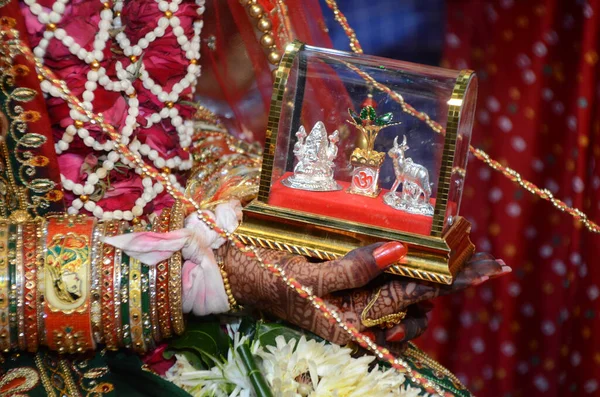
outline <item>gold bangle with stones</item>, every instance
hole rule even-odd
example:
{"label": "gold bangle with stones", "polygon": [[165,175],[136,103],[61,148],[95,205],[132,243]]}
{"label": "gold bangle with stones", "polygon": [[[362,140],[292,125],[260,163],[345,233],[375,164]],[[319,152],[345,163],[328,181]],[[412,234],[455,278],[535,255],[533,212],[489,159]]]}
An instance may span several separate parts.
{"label": "gold bangle with stones", "polygon": [[142,291],[141,262],[135,258],[129,257],[129,319],[132,348],[138,353],[142,354],[146,352],[144,337],[143,339],[142,308]]}
{"label": "gold bangle with stones", "polygon": [[24,301],[24,261],[23,250],[24,246],[23,233],[23,224],[19,223],[17,226],[16,259],[16,277],[15,281],[16,291],[17,337],[17,344],[20,351],[25,351],[26,349]]}
{"label": "gold bangle with stones", "polygon": [[[118,322],[120,317],[116,316],[115,308],[116,302],[115,294],[117,293],[120,283],[120,279],[118,280],[119,284],[115,284],[115,258],[116,250],[113,246],[106,244],[102,244],[101,251],[102,258],[100,275],[101,283],[100,289],[101,297],[101,323],[104,342],[108,350],[117,350],[119,343],[119,329]],[[111,237],[117,235],[120,230],[121,221],[109,221],[105,223],[105,237]]]}
{"label": "gold bangle with stones", "polygon": [[45,259],[47,251],[46,238],[47,240],[47,222],[43,217],[39,223],[36,237],[37,237],[37,247],[36,273],[37,295],[36,299],[38,335],[38,341],[39,345],[45,345],[47,340],[46,333],[46,329],[44,325],[44,310],[45,288]]}
{"label": "gold bangle with stones", "polygon": [[[123,254],[122,250],[113,247],[114,249],[113,272],[114,272],[113,277],[114,311],[115,327],[114,333],[116,334],[115,339],[118,345],[121,346],[124,344],[123,337],[124,320],[122,314],[122,309],[121,307],[123,298],[122,291],[122,276],[123,268],[122,264],[123,258]],[[116,235],[123,234],[127,228],[126,222],[120,222],[117,227]]]}
{"label": "gold bangle with stones", "polygon": [[[181,335],[184,331],[185,327],[182,308],[182,280],[181,276],[182,268],[182,256],[181,252],[176,252],[169,260],[169,305],[173,330],[177,335]],[[169,231],[178,230],[184,228],[184,206],[182,202],[178,200],[172,207]]]}
{"label": "gold bangle with stones", "polygon": [[104,343],[101,320],[101,280],[100,271],[102,256],[102,238],[105,233],[105,229],[106,225],[103,223],[97,223],[94,229],[91,246],[90,274],[91,278],[90,294],[91,306],[91,318],[92,334],[96,343]]}
{"label": "gold bangle with stones", "polygon": [[30,221],[23,224],[23,257],[24,279],[24,321],[26,344],[28,352],[37,352],[39,346],[38,337],[38,333],[37,294],[37,264],[39,259],[38,234],[39,221]]}
{"label": "gold bangle with stones", "polygon": [[[156,267],[156,308],[160,333],[163,338],[168,338],[172,336],[172,331],[169,302],[169,296],[168,292],[169,288],[169,260],[165,260],[165,261],[158,263]],[[162,212],[157,222],[154,227],[156,232],[164,233],[169,231],[171,212],[171,208],[165,208]]]}
{"label": "gold bangle with stones", "polygon": [[149,310],[148,317],[150,322],[153,340],[157,343],[161,340],[161,336],[158,321],[157,303],[156,288],[156,278],[157,270],[156,266],[148,266],[148,277],[147,281],[148,285],[149,305]]}
{"label": "gold bangle with stones", "polygon": [[9,295],[9,317],[10,339],[11,349],[17,350],[18,346],[18,332],[17,309],[17,238],[18,224],[10,223],[9,226],[9,238],[8,243],[9,251],[8,255],[9,265],[9,282],[10,286]]}
{"label": "gold bangle with stones", "polygon": [[10,352],[10,339],[9,316],[9,291],[10,285],[8,269],[8,240],[9,236],[8,223],[3,220],[0,223],[0,349],[4,352]]}

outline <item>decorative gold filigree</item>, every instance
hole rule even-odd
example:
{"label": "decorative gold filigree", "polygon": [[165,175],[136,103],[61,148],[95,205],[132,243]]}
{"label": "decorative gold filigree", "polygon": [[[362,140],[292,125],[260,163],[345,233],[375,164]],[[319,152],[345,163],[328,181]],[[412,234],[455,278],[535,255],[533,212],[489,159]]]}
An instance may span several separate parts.
{"label": "decorative gold filigree", "polygon": [[[36,98],[38,92],[28,87],[18,87],[15,83],[16,78],[26,76],[30,71],[26,65],[13,64],[15,57],[18,53],[17,46],[10,43],[11,39],[5,36],[6,30],[2,29],[0,33],[0,65],[4,65],[0,70],[0,91],[3,98],[2,107],[3,119],[8,121],[8,127],[3,124],[2,133],[3,139],[0,143],[0,211],[2,216],[6,217],[14,211],[20,211],[19,219],[31,220],[30,214],[36,216],[49,207],[49,202],[54,201],[56,194],[48,196],[57,186],[55,182],[47,178],[39,176],[39,170],[49,166],[49,158],[35,153],[48,142],[44,135],[29,131],[29,124],[40,120],[41,114],[34,110],[25,110],[23,104],[30,102]],[[18,36],[19,32],[13,31]]]}
{"label": "decorative gold filigree", "polygon": [[29,395],[28,392],[35,388],[40,381],[40,377],[35,369],[28,367],[20,367],[18,368],[12,369],[5,373],[0,379],[0,397],[25,397]]}

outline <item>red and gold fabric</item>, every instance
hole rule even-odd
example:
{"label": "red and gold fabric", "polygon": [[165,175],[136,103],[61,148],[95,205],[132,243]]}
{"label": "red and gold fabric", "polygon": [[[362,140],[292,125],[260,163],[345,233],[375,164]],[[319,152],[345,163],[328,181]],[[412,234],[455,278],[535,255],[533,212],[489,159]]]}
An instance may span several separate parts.
{"label": "red and gold fabric", "polygon": [[32,61],[19,54],[11,54],[6,43],[13,38],[12,30],[16,28],[22,41],[27,45],[27,34],[18,2],[12,1],[2,4],[0,22],[0,110],[4,121],[1,126],[3,139],[0,143],[1,156],[0,179],[7,187],[0,194],[0,215],[6,218],[12,215],[13,219],[26,219],[27,215],[34,217],[51,212],[65,212],[57,160],[45,100],[41,92],[35,66]]}

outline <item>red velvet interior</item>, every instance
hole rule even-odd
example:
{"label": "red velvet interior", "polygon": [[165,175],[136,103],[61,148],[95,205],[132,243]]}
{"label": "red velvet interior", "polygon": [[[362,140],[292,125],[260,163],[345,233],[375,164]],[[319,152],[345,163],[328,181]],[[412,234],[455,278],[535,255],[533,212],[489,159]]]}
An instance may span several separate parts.
{"label": "red velvet interior", "polygon": [[[350,184],[349,182],[337,181],[344,189],[331,192],[314,192],[288,188],[280,182],[293,173],[287,173],[279,180],[272,185],[269,200],[269,205],[342,219],[385,228],[425,235],[429,235],[432,224],[432,216],[410,214],[393,208],[385,204],[382,197],[388,191],[383,188],[378,197],[374,198],[354,194],[350,194],[346,192]],[[431,203],[435,207],[435,199],[431,199]]]}

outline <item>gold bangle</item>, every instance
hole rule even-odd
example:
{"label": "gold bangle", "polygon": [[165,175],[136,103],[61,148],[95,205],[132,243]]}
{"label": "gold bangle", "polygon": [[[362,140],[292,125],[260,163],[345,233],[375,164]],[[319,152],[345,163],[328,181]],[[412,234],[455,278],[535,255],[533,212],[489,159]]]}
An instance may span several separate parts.
{"label": "gold bangle", "polygon": [[9,288],[10,286],[8,270],[8,240],[9,236],[8,223],[5,221],[0,221],[0,350],[4,352],[10,352],[10,346],[9,313]]}
{"label": "gold bangle", "polygon": [[37,294],[36,303],[37,309],[38,345],[45,345],[47,340],[46,331],[44,324],[44,316],[45,282],[45,257],[47,253],[47,246],[46,242],[48,230],[47,229],[47,222],[45,218],[42,218],[38,226],[38,230],[36,236],[38,240],[37,245],[36,272]]}
{"label": "gold bangle", "polygon": [[[118,293],[120,286],[120,276],[117,281],[117,270],[120,270],[120,260],[118,265],[115,265],[117,249],[108,244],[103,244],[101,252],[102,257],[101,264],[101,324],[104,342],[108,350],[118,350],[120,335],[120,312],[117,305]],[[113,220],[105,223],[105,236],[110,237],[120,234],[122,227],[121,221]]]}
{"label": "gold bangle", "polygon": [[379,297],[382,288],[379,288],[374,296],[364,309],[361,314],[361,322],[364,326],[368,328],[376,326],[383,328],[391,328],[400,323],[404,319],[406,315],[406,310],[384,316],[377,319],[371,319],[367,317],[368,312],[370,311],[376,302]]}
{"label": "gold bangle", "polygon": [[237,302],[232,292],[227,272],[225,271],[223,261],[219,259],[217,262],[219,266],[219,270],[220,270],[223,281],[231,312],[236,312],[242,310],[243,308],[237,304]]}
{"label": "gold bangle", "polygon": [[106,230],[106,224],[102,223],[97,223],[93,233],[91,249],[90,272],[91,279],[90,288],[91,314],[92,335],[96,343],[104,343],[104,336],[102,331],[101,314],[101,273],[102,249],[103,247],[102,238],[105,234]]}
{"label": "gold bangle", "polygon": [[16,278],[15,282],[16,288],[17,330],[17,343],[20,351],[25,351],[26,349],[25,329],[24,306],[24,268],[23,245],[23,224],[19,223],[17,226],[16,259]]}
{"label": "gold bangle", "polygon": [[143,334],[142,315],[142,294],[141,263],[139,260],[130,257],[129,264],[129,314],[130,332],[133,350],[142,355],[146,350]]}
{"label": "gold bangle", "polygon": [[[156,267],[156,291],[157,295],[156,300],[156,308],[159,327],[161,337],[168,338],[172,336],[172,331],[168,297],[169,267],[169,261],[165,259],[165,261],[158,263]],[[156,232],[165,233],[169,231],[171,212],[171,208],[165,208],[162,212],[155,226]]]}
{"label": "gold bangle", "polygon": [[37,282],[36,267],[39,262],[40,253],[38,244],[39,240],[38,236],[39,232],[39,222],[35,221],[24,223],[23,234],[23,242],[24,292],[24,322],[27,351],[32,352],[37,352],[39,346],[38,337],[38,332],[37,295]]}
{"label": "gold bangle", "polygon": [[[173,330],[177,335],[181,335],[185,330],[182,306],[182,281],[181,277],[182,267],[182,256],[181,252],[176,252],[169,260],[169,305]],[[169,230],[172,231],[184,228],[184,204],[180,201],[176,201],[172,209]]]}

